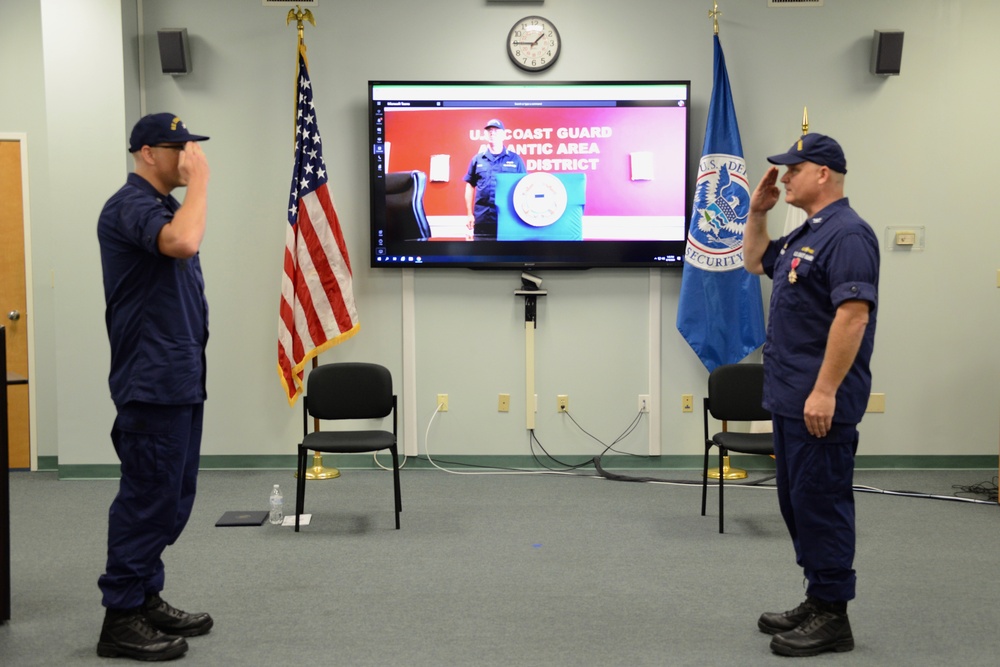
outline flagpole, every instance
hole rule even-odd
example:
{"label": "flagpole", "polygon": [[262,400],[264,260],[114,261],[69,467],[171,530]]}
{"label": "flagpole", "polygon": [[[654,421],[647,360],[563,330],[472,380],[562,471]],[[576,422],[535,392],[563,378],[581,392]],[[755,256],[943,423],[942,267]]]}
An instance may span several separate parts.
{"label": "flagpole", "polygon": [[[304,29],[304,21],[308,20],[313,25],[317,25],[309,8],[304,11],[297,5],[294,10],[290,9],[286,17],[286,27],[294,18],[297,22],[297,53],[301,53],[305,58]],[[321,453],[314,450],[314,465],[306,471],[305,476],[306,480],[319,480],[334,479],[340,476],[340,471],[333,467],[324,467]],[[295,98],[296,102],[292,109],[297,108],[298,86],[298,58],[296,58],[296,85]],[[319,418],[314,418],[314,431],[321,431]],[[318,366],[318,357],[312,357],[312,370]],[[293,111],[293,137],[296,118]]]}
{"label": "flagpole", "polygon": [[[731,467],[728,453],[722,460],[722,467],[711,468],[706,471],[706,477],[710,479],[719,479],[720,477],[726,480],[734,480],[747,478],[748,474],[745,470]],[[708,16],[713,22],[713,31],[716,38],[719,34],[719,28],[718,17],[723,13],[719,10],[717,1],[713,0],[713,9],[708,12]],[[722,426],[724,432],[727,430],[727,423],[723,422]]]}
{"label": "flagpole", "polygon": [[[804,223],[806,219],[806,215],[804,210],[798,207],[792,205],[788,205],[786,211],[786,219],[782,234],[787,235]],[[804,106],[801,128],[802,136],[805,136],[809,130],[809,124],[807,107]]]}

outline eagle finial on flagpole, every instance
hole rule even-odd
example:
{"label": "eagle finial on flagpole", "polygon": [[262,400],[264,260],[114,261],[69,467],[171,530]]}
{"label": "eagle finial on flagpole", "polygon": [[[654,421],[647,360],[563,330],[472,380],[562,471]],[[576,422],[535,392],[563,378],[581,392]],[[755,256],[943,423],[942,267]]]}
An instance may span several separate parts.
{"label": "eagle finial on flagpole", "polygon": [[286,18],[286,27],[294,18],[297,22],[298,40],[299,45],[302,45],[304,38],[304,20],[308,20],[315,28],[315,21],[311,12],[308,8],[303,12],[300,7],[296,6],[294,10],[290,9]]}
{"label": "eagle finial on flagpole", "polygon": [[708,16],[713,20],[714,34],[716,37],[719,33],[719,29],[718,18],[722,13],[718,8],[718,4],[716,0],[713,0],[713,9],[708,11]]}

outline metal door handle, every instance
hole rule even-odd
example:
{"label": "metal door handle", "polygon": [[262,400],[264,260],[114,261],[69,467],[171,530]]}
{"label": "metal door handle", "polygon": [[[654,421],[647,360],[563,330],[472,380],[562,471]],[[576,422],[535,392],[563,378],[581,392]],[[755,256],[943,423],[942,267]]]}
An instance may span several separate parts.
{"label": "metal door handle", "polygon": [[13,310],[8,313],[8,319],[12,321],[16,321],[20,319],[20,314],[17,310]]}

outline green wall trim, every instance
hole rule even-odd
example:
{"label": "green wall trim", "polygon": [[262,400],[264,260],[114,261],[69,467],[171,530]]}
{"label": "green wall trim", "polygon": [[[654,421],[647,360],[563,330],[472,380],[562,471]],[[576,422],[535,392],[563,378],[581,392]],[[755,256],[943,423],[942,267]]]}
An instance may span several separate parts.
{"label": "green wall trim", "polygon": [[[998,467],[998,457],[993,455],[962,455],[958,456],[938,455],[859,455],[856,459],[856,469],[917,469],[924,470],[947,469],[982,469],[996,471]],[[295,470],[297,457],[292,455],[206,455],[201,457],[201,470]],[[608,470],[701,470],[703,463],[702,455],[671,455],[656,457],[640,457],[615,455],[602,457],[601,467]],[[540,470],[544,468],[532,456],[510,455],[444,455],[433,459],[438,466],[452,470],[470,470],[477,468]],[[113,464],[58,465],[57,457],[39,457],[39,470],[58,471],[59,479],[113,479],[119,477],[119,465]],[[324,467],[343,469],[378,469],[371,454],[325,455],[322,460]],[[774,462],[769,457],[732,455],[730,462],[731,467],[760,471],[774,470]],[[407,459],[405,469],[432,470],[436,468],[424,457]],[[585,464],[594,458],[587,455],[562,455],[557,457],[560,461],[572,465]],[[385,467],[391,466],[388,454],[379,453],[379,462]],[[713,450],[709,463],[710,468],[718,465],[718,455]],[[545,462],[551,469],[561,469],[557,464]]]}
{"label": "green wall trim", "polygon": [[38,456],[37,461],[37,471],[44,471],[53,472],[58,470],[58,456]]}

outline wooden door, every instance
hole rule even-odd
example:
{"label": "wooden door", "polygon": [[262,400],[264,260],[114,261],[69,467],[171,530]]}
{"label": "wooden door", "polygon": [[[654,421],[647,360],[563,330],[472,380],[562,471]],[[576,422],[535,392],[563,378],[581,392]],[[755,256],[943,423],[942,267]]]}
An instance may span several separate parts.
{"label": "wooden door", "polygon": [[[28,378],[28,344],[26,279],[24,245],[24,219],[21,142],[16,140],[0,140],[0,316],[6,329],[7,353],[7,370]],[[8,395],[9,433],[9,468],[29,468],[31,463],[29,436],[29,394],[27,385],[14,385],[6,388]]]}

